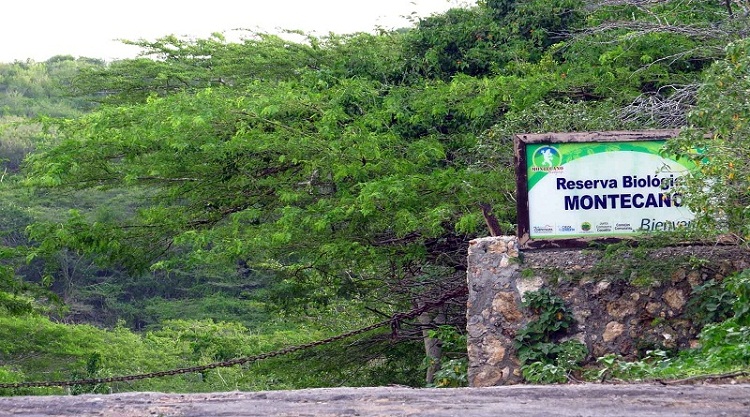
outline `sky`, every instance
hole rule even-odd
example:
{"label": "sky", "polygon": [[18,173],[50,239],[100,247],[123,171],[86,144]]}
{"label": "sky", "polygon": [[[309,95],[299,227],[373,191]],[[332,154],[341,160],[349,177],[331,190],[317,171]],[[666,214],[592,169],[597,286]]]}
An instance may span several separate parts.
{"label": "sky", "polygon": [[168,35],[203,38],[214,32],[222,32],[230,39],[236,39],[242,32],[236,29],[259,30],[265,32],[276,32],[280,29],[296,29],[322,36],[330,32],[341,34],[357,32],[372,32],[378,27],[389,29],[413,26],[404,16],[424,17],[475,2],[456,0],[197,0],[130,0],[124,1],[90,0],[11,0],[3,2],[0,30],[0,62],[24,61],[28,59],[42,62],[55,55],[97,58],[108,61],[136,56],[140,48],[120,43],[117,39],[152,40]]}

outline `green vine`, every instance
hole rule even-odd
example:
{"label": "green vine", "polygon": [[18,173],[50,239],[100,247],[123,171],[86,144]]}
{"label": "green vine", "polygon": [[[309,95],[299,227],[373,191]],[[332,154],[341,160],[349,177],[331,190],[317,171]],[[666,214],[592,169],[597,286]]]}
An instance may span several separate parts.
{"label": "green vine", "polygon": [[529,323],[516,334],[515,345],[521,365],[521,369],[525,380],[535,383],[559,383],[566,382],[570,373],[579,368],[580,364],[588,354],[588,349],[584,344],[576,340],[570,340],[559,343],[560,338],[567,334],[569,329],[575,322],[572,313],[561,298],[552,293],[549,289],[544,288],[537,291],[526,293],[523,300],[523,306],[531,310],[538,317]]}

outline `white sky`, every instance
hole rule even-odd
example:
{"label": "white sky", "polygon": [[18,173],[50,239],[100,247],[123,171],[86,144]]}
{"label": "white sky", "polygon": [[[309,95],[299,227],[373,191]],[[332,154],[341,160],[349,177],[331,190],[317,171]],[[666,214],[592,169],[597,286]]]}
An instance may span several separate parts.
{"label": "white sky", "polygon": [[276,29],[300,29],[306,32],[324,35],[330,32],[341,34],[363,31],[371,32],[378,26],[388,29],[412,26],[404,17],[416,12],[416,16],[424,17],[476,2],[456,0],[187,0],[3,0],[0,24],[0,62],[24,61],[28,59],[43,61],[55,55],[83,56],[110,60],[135,56],[139,52],[138,48],[121,44],[115,39],[152,40],[169,34],[194,37],[207,37],[213,32],[223,32],[231,39],[233,29],[240,28],[272,32]]}

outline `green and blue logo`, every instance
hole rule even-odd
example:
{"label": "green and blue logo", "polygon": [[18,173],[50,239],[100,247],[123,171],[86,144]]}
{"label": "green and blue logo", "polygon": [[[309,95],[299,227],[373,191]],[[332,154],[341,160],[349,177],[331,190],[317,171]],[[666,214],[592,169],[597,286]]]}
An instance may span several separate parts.
{"label": "green and blue logo", "polygon": [[553,146],[542,146],[535,151],[532,157],[533,166],[542,170],[553,170],[562,164],[562,156],[559,150]]}

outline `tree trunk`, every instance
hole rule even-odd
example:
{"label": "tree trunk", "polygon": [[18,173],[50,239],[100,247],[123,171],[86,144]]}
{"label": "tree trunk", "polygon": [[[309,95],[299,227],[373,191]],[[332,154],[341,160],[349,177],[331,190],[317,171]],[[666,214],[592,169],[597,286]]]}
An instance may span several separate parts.
{"label": "tree trunk", "polygon": [[441,307],[438,311],[437,315],[433,318],[428,312],[423,313],[419,316],[419,320],[422,330],[426,356],[429,361],[426,372],[426,382],[429,384],[433,383],[436,372],[440,370],[442,354],[442,345],[439,339],[429,337],[429,331],[436,326],[445,324],[446,320],[446,316],[445,307]]}
{"label": "tree trunk", "polygon": [[479,203],[482,213],[491,236],[500,236],[502,233],[502,229],[497,218],[494,214],[491,205],[487,203]]}

